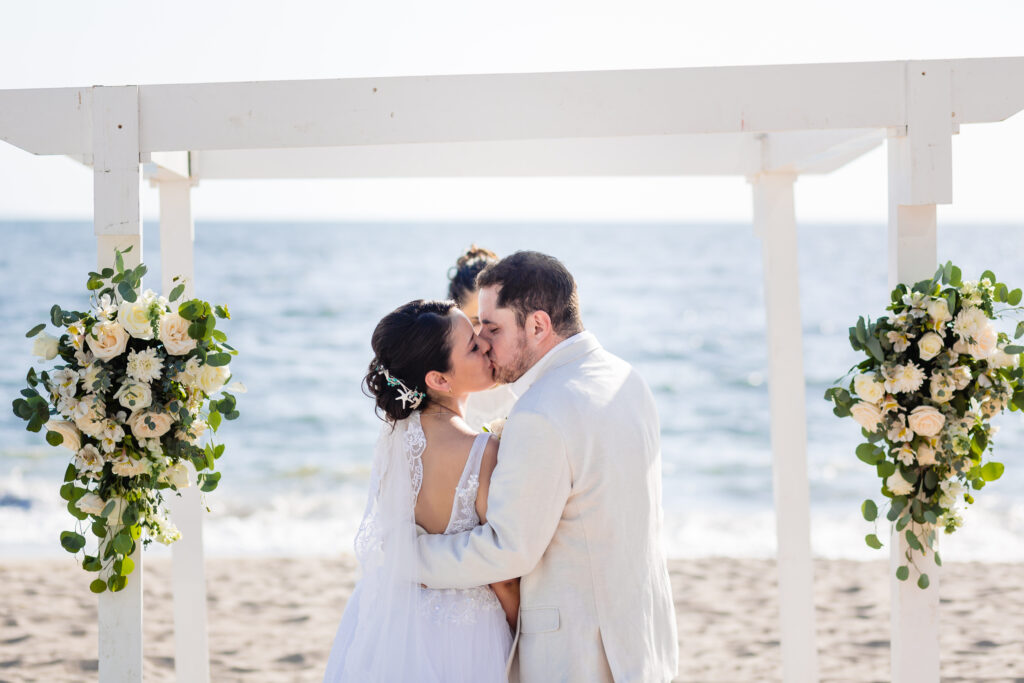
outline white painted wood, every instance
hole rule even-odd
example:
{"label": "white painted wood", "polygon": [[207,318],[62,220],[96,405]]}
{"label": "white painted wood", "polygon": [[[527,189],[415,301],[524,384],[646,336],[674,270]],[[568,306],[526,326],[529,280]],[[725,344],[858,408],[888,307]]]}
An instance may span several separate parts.
{"label": "white painted wood", "polygon": [[[137,88],[130,87],[98,88],[94,91],[94,137],[97,142],[94,169],[94,227],[98,242],[97,265],[101,268],[114,264],[114,247],[124,248],[130,245],[132,249],[124,258],[127,266],[137,265],[142,258],[141,225],[139,218],[138,109]],[[125,588],[117,593],[105,592],[99,595],[98,626],[99,679],[101,683],[138,683],[142,681],[142,588],[143,570],[142,553],[137,549],[133,556],[136,568],[127,578]]]}
{"label": "white painted wood", "polygon": [[[140,139],[142,152],[221,149],[253,149],[511,140],[880,128],[907,126],[907,62],[862,63],[455,76],[434,76],[301,81],[140,86],[140,103],[144,125]],[[0,138],[34,153],[85,155],[92,151],[89,89],[64,88],[36,90],[0,90]],[[1024,108],[1024,56],[998,59],[921,61],[914,67],[944,69],[951,74],[950,113],[956,124],[1001,120]]]}
{"label": "white painted wood", "polygon": [[787,682],[806,683],[818,680],[815,618],[813,594],[813,568],[810,541],[810,510],[806,447],[805,375],[803,370],[797,238],[793,190],[794,174],[766,173],[752,178],[755,232],[762,241],[763,271],[770,365],[769,382],[772,421],[773,487],[776,515],[783,680]]}
{"label": "white painted wood", "polygon": [[[315,178],[523,176],[615,176],[754,175],[762,170],[760,134],[731,134],[472,142],[464,143],[427,143],[416,145],[370,145],[349,147],[251,150],[216,150],[193,153],[192,176],[199,178]],[[826,173],[879,145],[884,138],[882,131],[806,131],[768,134],[777,152],[767,169],[812,173]]]}
{"label": "white painted wood", "polygon": [[190,178],[190,152],[155,152],[144,155],[143,162],[143,176],[152,182],[163,180],[177,180]]}
{"label": "white painted wood", "polygon": [[902,166],[906,195],[900,199],[901,203],[909,205],[948,204],[952,202],[952,140],[953,126],[951,92],[951,74],[948,66],[944,63],[908,62],[907,67],[907,134],[908,142],[906,163]]}
{"label": "white painted wood", "polygon": [[[917,575],[912,568],[910,580],[901,583],[894,575],[895,568],[905,563],[906,539],[896,536],[890,544],[891,624],[891,680],[895,683],[937,683],[939,679],[939,572],[932,562],[931,554],[926,559],[918,552],[914,552],[917,564],[930,576],[930,587],[924,591],[916,586]],[[889,137],[888,142],[889,193],[889,286],[894,287],[899,283],[912,283],[932,276],[937,266],[936,205],[908,206],[900,204],[900,198],[910,197],[906,185],[912,181],[907,169],[910,164],[912,143],[904,137]]]}
{"label": "white painted wood", "polygon": [[[182,538],[172,545],[172,588],[174,601],[175,670],[178,681],[192,683],[210,683],[208,634],[206,604],[207,591],[204,566],[202,505],[194,471],[189,466],[191,486],[181,491],[179,496],[172,494],[164,497],[172,519],[182,534]],[[179,284],[185,284],[185,290],[178,302],[194,297],[194,226],[190,203],[191,181],[187,178],[157,181],[160,201],[160,233],[162,289],[166,296]],[[175,283],[174,277],[183,278]]]}

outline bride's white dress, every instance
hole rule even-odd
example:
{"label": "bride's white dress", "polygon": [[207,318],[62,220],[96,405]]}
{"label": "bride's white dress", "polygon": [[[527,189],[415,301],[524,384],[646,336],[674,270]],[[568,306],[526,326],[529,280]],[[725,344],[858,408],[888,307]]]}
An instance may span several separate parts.
{"label": "bride's white dress", "polygon": [[[399,669],[416,672],[416,681],[435,681],[447,683],[497,683],[506,681],[506,662],[512,643],[512,635],[503,610],[494,592],[487,585],[473,588],[434,590],[420,587],[415,609],[416,629],[423,645],[414,652],[400,649],[387,655],[398,658],[415,657],[422,661],[407,661]],[[483,454],[489,435],[485,433],[476,438],[456,489],[452,510],[445,534],[459,533],[481,524],[475,506],[479,484],[479,473]],[[334,683],[347,679],[340,671],[345,668],[343,662],[355,635],[363,584],[359,582],[348,603],[331,651],[325,683]],[[426,446],[426,440],[419,422],[419,413],[413,413],[406,433],[413,496],[417,495],[422,481],[422,462],[420,458]]]}

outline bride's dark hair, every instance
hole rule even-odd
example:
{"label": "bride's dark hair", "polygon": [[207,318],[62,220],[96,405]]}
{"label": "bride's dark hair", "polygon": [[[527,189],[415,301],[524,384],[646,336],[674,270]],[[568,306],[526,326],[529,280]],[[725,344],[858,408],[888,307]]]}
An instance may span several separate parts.
{"label": "bride's dark hair", "polygon": [[[457,307],[454,301],[416,300],[399,307],[380,320],[373,333],[371,344],[374,354],[363,382],[365,394],[375,399],[377,414],[383,419],[394,422],[408,417],[415,409],[398,399],[402,388],[389,386],[384,375],[385,370],[413,391],[426,393],[425,375],[431,371],[448,372],[451,368],[451,349],[450,334],[455,319],[449,314]],[[430,402],[426,396],[417,408],[422,409]]]}

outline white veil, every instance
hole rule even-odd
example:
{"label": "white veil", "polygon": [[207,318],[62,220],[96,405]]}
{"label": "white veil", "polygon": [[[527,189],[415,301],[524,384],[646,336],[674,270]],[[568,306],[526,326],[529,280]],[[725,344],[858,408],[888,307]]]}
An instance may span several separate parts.
{"label": "white veil", "polygon": [[325,683],[353,682],[366,683],[436,680],[434,672],[428,671],[428,654],[424,650],[420,604],[421,594],[416,551],[415,503],[422,480],[422,453],[427,445],[417,410],[409,418],[383,426],[376,446],[366,509],[355,540],[355,551],[362,570],[362,576],[347,606],[332,649],[324,679]]}

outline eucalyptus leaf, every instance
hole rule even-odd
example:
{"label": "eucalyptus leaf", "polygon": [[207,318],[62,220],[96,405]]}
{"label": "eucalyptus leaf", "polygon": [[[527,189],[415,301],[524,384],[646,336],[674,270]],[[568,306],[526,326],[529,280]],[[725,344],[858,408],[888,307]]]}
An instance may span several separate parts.
{"label": "eucalyptus leaf", "polygon": [[131,284],[125,281],[123,281],[118,284],[117,289],[123,300],[129,302],[134,302],[138,299],[135,291]]}
{"label": "eucalyptus leaf", "polygon": [[97,579],[91,582],[89,587],[92,592],[97,594],[105,592],[107,587],[107,583],[101,579]]}
{"label": "eucalyptus leaf", "polygon": [[901,581],[905,581],[909,576],[909,569],[907,565],[901,565],[896,572],[896,577]]}
{"label": "eucalyptus leaf", "polygon": [[993,461],[988,463],[981,468],[981,476],[986,482],[998,480],[1002,475],[1005,469],[1003,464],[998,462]]}
{"label": "eucalyptus leaf", "polygon": [[919,588],[923,590],[929,588],[930,582],[927,574],[921,574],[918,580],[917,584]]}
{"label": "eucalyptus leaf", "polygon": [[876,534],[868,534],[865,538],[865,543],[870,547],[874,549],[879,549],[883,547],[883,545],[879,539]]}
{"label": "eucalyptus leaf", "polygon": [[183,293],[185,289],[185,284],[180,284],[173,288],[168,299],[171,303],[172,302],[176,301]]}
{"label": "eucalyptus leaf", "polygon": [[861,509],[863,517],[867,521],[874,521],[877,517],[878,509],[874,501],[867,499],[862,504]]}
{"label": "eucalyptus leaf", "polygon": [[36,336],[40,332],[45,329],[46,325],[45,323],[40,323],[28,331],[24,337],[29,338]]}

